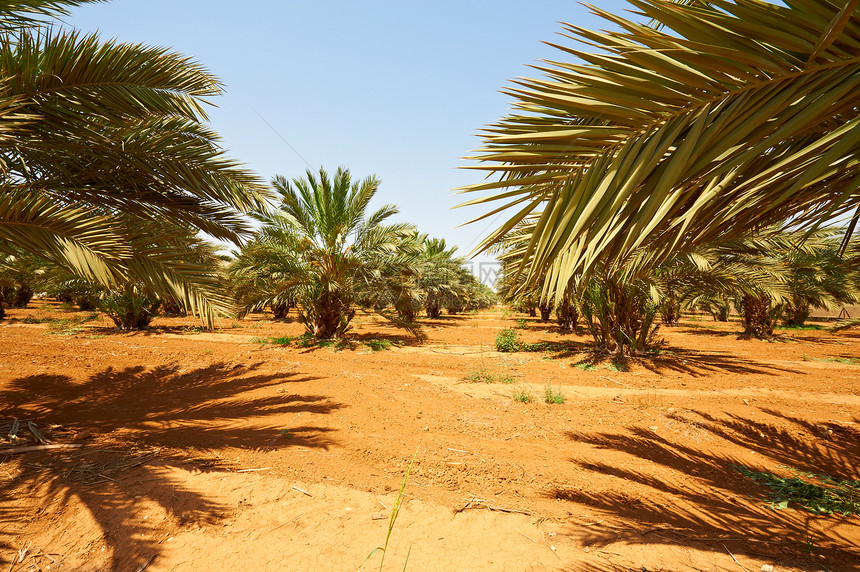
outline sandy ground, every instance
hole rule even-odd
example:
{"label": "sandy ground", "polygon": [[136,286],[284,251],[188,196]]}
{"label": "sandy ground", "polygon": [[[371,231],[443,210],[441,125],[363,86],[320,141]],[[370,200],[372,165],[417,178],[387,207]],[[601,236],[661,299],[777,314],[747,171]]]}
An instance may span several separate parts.
{"label": "sandy ground", "polygon": [[[382,569],[431,570],[761,571],[860,570],[860,518],[768,508],[767,489],[738,473],[737,465],[789,476],[791,469],[860,479],[860,363],[860,332],[786,331],[774,342],[738,339],[738,326],[689,316],[680,326],[660,330],[667,343],[659,354],[618,367],[608,361],[591,366],[587,335],[562,335],[551,325],[500,310],[423,322],[428,339],[422,345],[370,316],[359,316],[349,348],[302,348],[261,343],[260,339],[300,334],[300,324],[271,322],[264,315],[223,323],[219,332],[200,332],[191,318],[158,318],[148,333],[116,333],[102,316],[60,336],[55,320],[84,316],[43,301],[0,322],[0,425],[33,420],[55,443],[78,447],[0,456],[0,561],[3,570],[177,570],[378,570],[393,508],[406,472],[410,470]],[[555,344],[550,350],[504,354],[493,351],[496,332],[519,324],[524,341]],[[363,342],[383,339],[401,342],[401,346],[374,352]],[[564,404],[545,404],[546,386],[566,397]],[[479,373],[493,375],[495,383],[468,382]],[[513,393],[533,395],[531,404],[513,400]]]}

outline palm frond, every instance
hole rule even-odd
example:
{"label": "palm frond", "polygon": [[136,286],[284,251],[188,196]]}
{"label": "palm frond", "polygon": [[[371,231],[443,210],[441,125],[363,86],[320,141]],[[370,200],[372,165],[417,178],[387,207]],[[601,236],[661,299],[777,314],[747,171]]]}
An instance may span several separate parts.
{"label": "palm frond", "polygon": [[860,204],[860,9],[854,1],[836,3],[824,0],[782,5],[743,1],[675,2],[668,0],[630,0],[638,15],[657,23],[648,27],[593,7],[594,12],[621,28],[621,32],[593,32],[574,25],[564,25],[567,36],[599,47],[603,53],[587,53],[557,44],[562,53],[585,60],[585,65],[551,61],[538,67],[545,77],[520,80],[506,91],[516,100],[517,111],[489,129],[476,159],[499,174],[499,180],[466,189],[496,192],[470,203],[501,201],[504,208],[522,207],[479,247],[484,249],[499,241],[518,223],[532,216],[538,218],[528,250],[533,282],[545,273],[551,280],[546,287],[560,294],[573,276],[585,277],[601,262],[622,259],[647,244],[657,264],[679,248],[742,235],[790,219],[799,227],[845,216]]}

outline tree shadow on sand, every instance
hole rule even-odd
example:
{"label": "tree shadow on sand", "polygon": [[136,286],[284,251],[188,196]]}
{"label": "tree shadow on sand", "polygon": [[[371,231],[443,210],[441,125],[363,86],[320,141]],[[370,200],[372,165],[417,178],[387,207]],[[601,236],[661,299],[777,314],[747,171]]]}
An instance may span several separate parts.
{"label": "tree shadow on sand", "polygon": [[[103,533],[102,539],[88,547],[93,535],[58,529],[53,536],[65,545],[74,544],[78,555],[95,553],[102,545],[112,556],[111,570],[136,570],[158,555],[165,538],[156,532],[188,525],[211,525],[229,516],[233,510],[188,488],[177,477],[177,469],[236,473],[236,466],[222,460],[215,450],[227,447],[253,449],[301,446],[327,448],[334,443],[325,435],[330,429],[312,426],[274,426],[267,418],[294,412],[328,413],[344,407],[321,395],[300,395],[290,392],[290,384],[313,379],[296,373],[257,372],[258,366],[215,364],[189,371],[173,367],[105,369],[80,382],[63,375],[35,375],[12,380],[0,394],[0,419],[34,420],[41,428],[56,427],[52,437],[57,443],[69,442],[71,433],[91,432],[95,442],[82,448],[0,456],[0,471],[8,476],[0,493],[0,556],[11,558],[23,545],[17,537],[31,521],[43,519],[46,524],[57,521],[59,512],[80,513],[80,518],[94,521]],[[142,510],[163,509],[168,522],[147,522],[141,514]],[[55,560],[70,556],[53,554]],[[32,546],[26,564],[34,554]]]}
{"label": "tree shadow on sand", "polygon": [[635,363],[658,375],[667,372],[683,373],[696,377],[705,377],[715,373],[728,372],[738,374],[761,374],[775,376],[785,373],[804,373],[798,369],[792,369],[775,365],[771,362],[742,358],[733,353],[714,351],[707,352],[669,347],[654,355],[635,359]]}
{"label": "tree shadow on sand", "polygon": [[[588,505],[607,519],[619,518],[626,526],[571,527],[569,533],[585,545],[605,546],[615,542],[646,545],[687,546],[717,554],[768,558],[771,562],[813,570],[845,570],[859,562],[855,542],[860,532],[857,516],[817,515],[793,505],[789,510],[774,510],[767,505],[767,489],[742,475],[736,467],[751,464],[756,471],[785,472],[786,467],[838,477],[857,479],[860,438],[855,419],[854,423],[815,424],[774,411],[764,410],[753,419],[731,414],[720,418],[705,413],[688,411],[670,417],[675,424],[658,433],[634,427],[621,434],[568,434],[571,439],[592,445],[601,459],[600,450],[611,450],[625,453],[654,466],[653,472],[633,469],[627,464],[573,460],[578,469],[611,475],[651,491],[639,496],[585,489],[559,487],[549,493],[551,497]],[[722,452],[725,441],[755,453],[746,462]],[[611,570],[633,570],[620,562],[609,562],[606,566],[586,569]],[[662,434],[675,434],[676,440]]]}

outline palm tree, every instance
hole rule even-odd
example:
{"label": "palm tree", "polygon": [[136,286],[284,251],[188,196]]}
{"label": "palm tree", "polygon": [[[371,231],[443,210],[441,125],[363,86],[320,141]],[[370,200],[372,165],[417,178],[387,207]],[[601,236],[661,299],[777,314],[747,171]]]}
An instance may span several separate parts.
{"label": "palm tree", "polygon": [[239,253],[232,272],[250,276],[254,274],[263,282],[267,276],[277,279],[255,299],[248,296],[244,308],[248,311],[287,297],[297,301],[301,310],[301,318],[309,332],[318,338],[340,337],[346,332],[355,313],[357,300],[367,297],[361,285],[373,284],[374,278],[389,270],[400,246],[414,234],[414,228],[408,224],[385,224],[386,220],[397,213],[396,206],[386,205],[367,215],[368,207],[380,184],[377,178],[369,177],[361,182],[352,182],[350,172],[340,167],[332,178],[322,167],[318,174],[308,170],[305,178],[297,178],[290,181],[280,176],[273,178],[273,185],[281,197],[279,213],[257,215],[264,224],[259,237]]}
{"label": "palm tree", "polygon": [[[640,16],[652,20],[647,26],[592,7],[592,11],[621,28],[620,32],[596,32],[565,24],[566,36],[601,48],[593,54],[557,44],[562,59],[536,67],[545,77],[519,80],[507,92],[515,98],[516,111],[488,130],[477,168],[500,175],[497,180],[469,188],[492,193],[465,204],[501,202],[499,209],[517,209],[480,247],[494,245],[523,220],[535,219],[525,257],[533,284],[545,276],[544,290],[561,294],[572,280],[585,281],[603,263],[620,261],[645,244],[653,267],[679,250],[734,237],[791,219],[794,225],[807,228],[860,211],[860,58],[857,40],[860,35],[860,3],[856,0],[810,0],[782,5],[734,0],[630,0]],[[571,56],[585,63],[570,63]]]}
{"label": "palm tree", "polygon": [[[66,13],[64,8],[84,1],[28,0],[0,8],[0,76],[3,85],[0,94],[0,251],[9,253],[15,248],[42,255],[88,279],[113,287],[136,280],[171,295],[186,308],[204,317],[211,326],[216,315],[229,309],[216,278],[181,263],[183,248],[175,242],[189,229],[201,230],[216,238],[237,241],[251,232],[240,213],[262,209],[265,192],[259,181],[221,153],[216,134],[204,126],[206,99],[221,93],[221,83],[202,67],[183,56],[159,48],[100,41],[96,35],[83,35],[40,25],[40,17]],[[158,244],[139,231],[147,220],[156,220],[178,229]]]}

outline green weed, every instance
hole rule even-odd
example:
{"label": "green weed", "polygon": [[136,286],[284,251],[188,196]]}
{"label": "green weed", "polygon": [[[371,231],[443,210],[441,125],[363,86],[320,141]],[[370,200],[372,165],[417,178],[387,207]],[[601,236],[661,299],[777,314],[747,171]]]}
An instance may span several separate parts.
{"label": "green weed", "polygon": [[560,388],[557,390],[553,390],[548,384],[545,389],[545,402],[548,404],[563,404],[566,399]]}
{"label": "green weed", "polygon": [[[802,472],[790,467],[780,466],[796,475],[791,477],[782,477],[766,471],[754,471],[744,466],[733,466],[737,471],[756,482],[763,484],[770,489],[768,506],[774,510],[787,509],[792,502],[815,514],[828,514],[839,513],[845,516],[860,514],[860,480],[846,480],[815,473]],[[811,483],[812,479],[819,481],[821,484]]]}
{"label": "green weed", "polygon": [[485,366],[481,365],[467,373],[466,380],[472,383],[493,383],[495,379]]}
{"label": "green weed", "polygon": [[852,365],[860,365],[860,358],[831,357],[815,358],[804,356],[803,355],[803,359],[810,361],[832,363],[836,363]]}
{"label": "green weed", "polygon": [[361,342],[373,351],[379,351],[388,350],[392,347],[399,347],[398,343],[383,339],[369,339]]}
{"label": "green weed", "polygon": [[534,399],[532,394],[525,388],[517,388],[512,394],[512,398],[516,401],[523,403],[531,403]]}
{"label": "green weed", "polygon": [[825,330],[828,328],[826,326],[815,324],[803,324],[801,325],[791,325],[777,326],[777,329],[790,330]]}
{"label": "green weed", "polygon": [[48,323],[46,334],[64,336],[70,336],[79,333],[83,324],[93,320],[100,316],[99,312],[93,312],[83,315],[79,315],[69,318],[65,318],[50,320]]}
{"label": "green weed", "polygon": [[187,326],[182,328],[181,334],[186,335],[197,335],[201,333],[206,330],[202,326],[196,325],[194,326]]}
{"label": "green weed", "polygon": [[498,333],[495,339],[495,345],[498,352],[517,352],[522,350],[524,345],[519,338],[519,332],[514,329],[504,329]]}
{"label": "green weed", "polygon": [[[383,570],[384,560],[392,533],[401,508],[402,502],[404,498],[404,494],[411,470],[417,456],[418,451],[417,448],[408,466],[400,487],[397,497],[393,506],[385,539],[384,545],[373,549],[365,560],[365,564],[378,550],[382,552],[379,568],[380,572]],[[405,570],[408,564],[409,557],[411,554],[411,546],[409,547],[403,569]]]}

